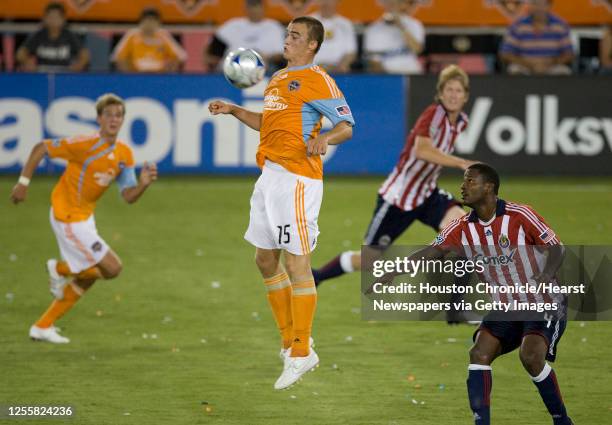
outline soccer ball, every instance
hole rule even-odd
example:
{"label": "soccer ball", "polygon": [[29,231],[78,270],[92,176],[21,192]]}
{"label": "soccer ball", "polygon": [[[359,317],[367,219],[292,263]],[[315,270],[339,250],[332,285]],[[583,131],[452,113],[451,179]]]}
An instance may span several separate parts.
{"label": "soccer ball", "polygon": [[263,79],[265,71],[265,64],[261,56],[254,49],[238,48],[227,54],[224,60],[223,69],[224,74],[228,82],[234,86],[241,89],[250,87],[258,83]]}

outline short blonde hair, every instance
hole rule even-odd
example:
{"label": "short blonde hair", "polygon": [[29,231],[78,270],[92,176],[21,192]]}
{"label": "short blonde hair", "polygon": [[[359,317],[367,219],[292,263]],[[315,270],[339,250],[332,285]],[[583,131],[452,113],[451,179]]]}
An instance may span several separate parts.
{"label": "short blonde hair", "polygon": [[453,64],[445,67],[440,73],[437,84],[436,101],[439,101],[439,96],[442,92],[446,84],[451,80],[456,80],[460,82],[467,94],[470,92],[469,78],[467,74],[463,69],[458,66]]}
{"label": "short blonde hair", "polygon": [[96,104],[96,110],[99,117],[103,112],[106,107],[112,105],[121,105],[123,110],[123,115],[125,115],[125,103],[123,99],[117,95],[113,93],[106,93],[97,98]]}

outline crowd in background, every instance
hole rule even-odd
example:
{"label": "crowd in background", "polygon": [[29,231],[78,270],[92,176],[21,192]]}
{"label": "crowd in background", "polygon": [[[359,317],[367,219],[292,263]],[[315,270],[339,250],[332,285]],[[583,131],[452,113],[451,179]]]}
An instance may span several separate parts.
{"label": "crowd in background", "polygon": [[[411,0],[385,0],[385,14],[366,27],[360,41],[351,21],[337,13],[337,0],[318,0],[318,11],[313,15],[323,23],[326,31],[325,41],[315,61],[332,73],[343,73],[359,70],[368,72],[402,74],[419,74],[425,72],[421,55],[425,46],[426,27],[412,16],[417,3]],[[498,57],[501,71],[511,74],[529,75],[540,74],[572,74],[576,55],[568,23],[551,12],[552,0],[530,0],[525,13],[509,25],[499,47]],[[29,36],[19,47],[16,54],[17,69],[23,71],[58,72],[78,72],[87,70],[90,54],[81,37],[69,29],[63,4],[53,1],[46,7],[40,29]],[[245,0],[245,16],[231,19],[218,27],[209,44],[202,46],[204,68],[211,72],[218,71],[224,54],[238,47],[253,48],[262,54],[271,71],[284,67],[282,55],[285,28],[283,24],[267,17],[262,0]],[[187,58],[187,52],[164,26],[158,10],[151,8],[142,11],[137,27],[126,32],[114,48],[109,58],[117,72],[180,72]],[[605,28],[599,47],[599,72],[612,74],[612,24]]]}

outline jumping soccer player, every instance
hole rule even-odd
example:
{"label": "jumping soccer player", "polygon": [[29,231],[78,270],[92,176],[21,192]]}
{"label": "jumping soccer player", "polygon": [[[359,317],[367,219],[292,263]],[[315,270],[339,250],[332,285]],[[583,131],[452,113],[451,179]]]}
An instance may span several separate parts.
{"label": "jumping soccer player", "polygon": [[122,197],[129,203],[136,202],[144,192],[157,178],[157,166],[145,164],[138,182],[135,175],[132,149],[116,138],[126,116],[124,100],[113,94],[105,94],[97,100],[96,107],[99,132],[94,135],[43,141],[34,146],[18,180],[11,193],[11,200],[16,204],[26,200],[28,185],[38,165],[45,156],[68,160],[67,167],[53,191],[51,201],[50,222],[58,243],[62,260],[47,260],[50,288],[55,299],[47,310],[30,329],[29,334],[32,339],[54,343],[69,343],[69,339],[59,334],[54,323],[67,312],[98,279],[111,279],[117,277],[122,269],[121,260],[98,234],[93,214],[96,202],[108,188],[113,180],[117,180]]}
{"label": "jumping soccer player", "polygon": [[[397,164],[379,190],[375,210],[364,240],[364,250],[370,250],[368,257],[376,256],[377,252],[387,249],[416,219],[438,231],[442,229],[453,220],[466,214],[460,203],[454,199],[452,195],[438,188],[437,181],[443,167],[465,169],[474,162],[452,155],[456,138],[466,127],[468,122],[466,114],[462,112],[469,95],[469,80],[467,74],[455,64],[442,69],[437,83],[436,102],[425,109],[418,119],[407,139]],[[322,281],[361,269],[361,256],[359,252],[345,251],[322,267],[312,271],[318,286]]]}
{"label": "jumping soccer player", "polygon": [[[317,297],[315,284],[311,271],[310,254],[315,248],[319,231],[317,221],[322,199],[323,185],[322,155],[326,153],[328,145],[337,145],[352,137],[353,118],[346,100],[333,79],[323,70],[312,63],[324,39],[324,28],[317,19],[309,17],[298,17],[288,25],[284,46],[284,57],[288,62],[288,67],[275,73],[265,91],[263,113],[252,112],[235,105],[219,101],[212,102],[209,107],[212,114],[231,114],[245,124],[260,132],[260,142],[257,154],[257,162],[262,171],[251,198],[250,223],[244,238],[256,247],[256,263],[262,275],[268,294],[268,299],[281,334],[282,343],[281,357],[285,359],[283,372],[274,385],[275,389],[283,389],[292,385],[305,373],[318,365],[320,359],[309,344]],[[323,134],[319,134],[323,115],[334,124],[333,129]],[[281,252],[284,252],[284,268],[280,261]]]}
{"label": "jumping soccer player", "polygon": [[[469,259],[489,258],[481,278],[498,286],[514,286],[516,282],[533,286],[540,282],[556,282],[556,273],[564,258],[564,248],[555,233],[531,207],[498,199],[498,192],[500,184],[498,173],[487,164],[473,164],[466,170],[461,190],[464,204],[472,208],[472,212],[454,221],[440,233],[431,246],[412,256],[416,257],[438,258],[450,251],[457,253]],[[536,321],[501,321],[498,316],[487,315],[474,335],[475,343],[471,349],[467,383],[468,394],[476,425],[490,425],[490,396],[492,385],[492,362],[498,357],[519,348],[519,356],[524,367],[531,377],[552,417],[554,425],[571,425],[572,421],[567,414],[554,371],[546,361],[554,362],[558,343],[567,324],[563,308],[559,314],[541,314]],[[515,301],[526,303],[563,302],[557,295],[545,293],[511,294],[494,292],[492,296],[493,300],[502,302]],[[502,256],[511,257],[512,261],[491,261]]]}

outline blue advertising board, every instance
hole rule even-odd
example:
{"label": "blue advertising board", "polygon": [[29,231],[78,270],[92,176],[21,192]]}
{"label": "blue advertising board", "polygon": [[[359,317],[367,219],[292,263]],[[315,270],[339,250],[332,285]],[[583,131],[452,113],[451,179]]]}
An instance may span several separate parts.
{"label": "blue advertising board", "polygon": [[[253,110],[262,111],[265,81],[250,89],[238,90],[231,86],[219,75],[190,75],[0,74],[0,173],[14,173],[20,170],[34,144],[45,138],[58,138],[96,132],[95,98],[106,92],[116,93],[126,100],[126,117],[120,138],[132,146],[138,165],[147,161],[157,163],[161,173],[168,174],[246,174],[259,172],[254,161],[259,135],[230,116],[211,116],[207,108],[212,99],[224,99]],[[326,174],[386,174],[391,170],[403,145],[406,131],[407,79],[397,76],[380,76],[353,75],[336,77],[336,81],[347,99],[356,121],[353,140],[330,150],[324,159]],[[62,169],[62,164],[50,161],[41,165],[41,171],[56,172]]]}

